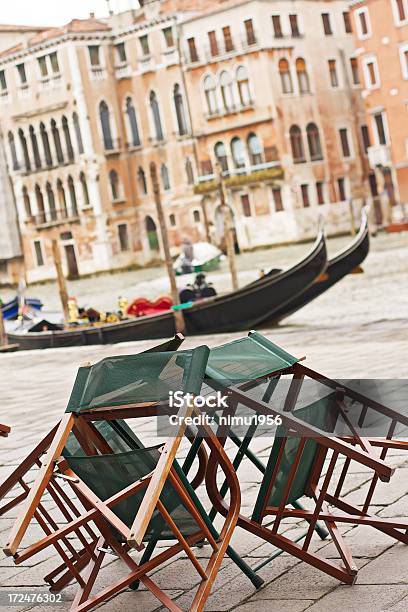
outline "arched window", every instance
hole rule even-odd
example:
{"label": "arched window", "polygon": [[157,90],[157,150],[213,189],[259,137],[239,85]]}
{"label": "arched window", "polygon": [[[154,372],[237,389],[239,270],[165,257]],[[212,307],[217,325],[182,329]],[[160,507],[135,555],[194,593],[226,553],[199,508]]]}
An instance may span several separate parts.
{"label": "arched window", "polygon": [[34,128],[31,124],[29,128],[30,139],[33,153],[35,168],[38,169],[41,167],[41,160],[38,145],[38,143]]}
{"label": "arched window", "polygon": [[65,192],[62,182],[59,178],[57,181],[57,187],[58,201],[60,212],[62,217],[65,218],[68,216],[67,210],[67,206]]}
{"label": "arched window", "polygon": [[10,131],[8,134],[8,139],[10,152],[12,163],[13,170],[18,170],[19,168],[18,160],[17,158],[16,147],[13,133]]}
{"label": "arched window", "polygon": [[30,198],[28,194],[27,188],[23,185],[22,191],[25,213],[28,219],[32,217],[32,212],[31,207]]}
{"label": "arched window", "polygon": [[101,126],[104,148],[107,150],[112,150],[114,147],[111,128],[110,115],[109,107],[105,101],[101,101],[99,105],[100,124]]}
{"label": "arched window", "polygon": [[287,59],[281,59],[279,62],[279,70],[281,81],[282,91],[284,94],[293,93],[293,86],[289,63]]}
{"label": "arched window", "polygon": [[262,144],[259,138],[255,133],[250,133],[247,140],[250,160],[252,166],[262,164],[263,160],[263,149]]}
{"label": "arched window", "polygon": [[247,68],[243,66],[237,68],[236,76],[239,96],[240,104],[245,107],[251,105],[251,97],[249,85],[249,80]]}
{"label": "arched window", "polygon": [[235,168],[239,169],[244,168],[246,164],[245,155],[245,148],[243,143],[241,139],[237,137],[234,137],[231,142],[231,151],[234,163]]}
{"label": "arched window", "polygon": [[152,90],[149,97],[152,116],[154,126],[155,136],[156,140],[161,141],[164,139],[159,107],[156,93]]}
{"label": "arched window", "polygon": [[169,217],[169,221],[170,227],[175,227],[176,225],[176,218],[174,214],[170,214]]}
{"label": "arched window", "polygon": [[75,134],[76,136],[77,146],[79,154],[83,154],[84,153],[84,149],[83,144],[81,131],[78,114],[75,111],[72,116]]}
{"label": "arched window", "polygon": [[118,173],[113,168],[109,173],[109,180],[112,200],[115,201],[120,199],[120,189],[119,178]]}
{"label": "arched window", "polygon": [[126,112],[128,121],[128,125],[130,138],[130,144],[135,147],[140,145],[140,139],[137,121],[135,108],[131,97],[127,97],[126,102]]}
{"label": "arched window", "polygon": [[57,215],[55,199],[54,193],[50,183],[48,181],[46,184],[46,191],[49,211],[51,220],[55,220],[57,219]]}
{"label": "arched window", "polygon": [[302,93],[310,93],[310,83],[305,60],[302,58],[298,58],[296,61],[296,70],[298,82],[299,92]]}
{"label": "arched window", "polygon": [[194,173],[192,163],[190,159],[191,158],[187,158],[185,164],[185,169],[187,181],[187,184],[191,185],[194,184]]}
{"label": "arched window", "polygon": [[43,146],[44,156],[47,166],[52,166],[52,158],[49,140],[47,131],[46,130],[44,123],[40,122],[40,132],[42,144]]}
{"label": "arched window", "polygon": [[184,135],[188,133],[187,126],[186,117],[184,107],[183,99],[180,86],[179,84],[175,84],[173,91],[173,96],[175,109],[177,120],[178,127],[178,131],[180,135]]}
{"label": "arched window", "polygon": [[168,190],[170,189],[170,185],[169,172],[167,167],[165,164],[161,164],[161,168],[160,173],[161,171],[161,177],[163,188],[164,190]]}
{"label": "arched window", "polygon": [[218,113],[218,108],[216,90],[215,80],[212,76],[208,75],[204,80],[204,90],[206,101],[208,115],[212,115]]}
{"label": "arched window", "polygon": [[218,162],[220,163],[222,172],[227,173],[228,173],[229,168],[228,167],[228,161],[227,154],[225,146],[223,142],[217,142],[214,148],[214,150],[215,156]]}
{"label": "arched window", "polygon": [[231,110],[234,106],[234,101],[233,82],[231,76],[227,71],[223,71],[220,76],[221,95],[223,103],[224,108],[226,111]]}
{"label": "arched window", "polygon": [[320,160],[323,159],[319,130],[316,124],[312,123],[309,123],[306,129],[308,145],[310,157],[312,161]]}
{"label": "arched window", "polygon": [[300,129],[298,125],[293,125],[290,129],[290,141],[292,153],[293,161],[296,163],[305,162],[305,157],[303,143],[302,134]]}
{"label": "arched window", "polygon": [[27,144],[24,134],[23,130],[20,128],[18,132],[19,136],[20,144],[24,159],[24,163],[26,171],[30,171],[31,167],[30,161]]}
{"label": "arched window", "polygon": [[147,194],[147,187],[146,176],[144,171],[142,167],[140,167],[139,166],[137,175],[139,187],[143,195]]}
{"label": "arched window", "polygon": [[193,218],[195,223],[200,223],[201,221],[200,211],[198,210],[194,210],[193,213]]}
{"label": "arched window", "polygon": [[60,137],[56,122],[53,118],[51,121],[51,129],[53,137],[56,153],[58,162],[63,164],[64,159],[62,150]]}
{"label": "arched window", "polygon": [[62,118],[62,127],[64,135],[65,140],[68,159],[69,161],[73,161],[74,159],[74,152],[71,139],[69,126],[67,118],[64,115]]}
{"label": "arched window", "polygon": [[45,214],[44,201],[42,192],[40,187],[37,183],[35,186],[35,193],[37,208],[37,222],[40,223],[45,223],[46,219]]}
{"label": "arched window", "polygon": [[83,205],[85,206],[89,206],[90,204],[89,194],[88,189],[86,178],[84,172],[80,172],[79,178],[81,185],[83,201]]}
{"label": "arched window", "polygon": [[71,208],[71,213],[73,217],[78,216],[78,210],[76,192],[74,182],[72,176],[68,176],[68,188],[70,196]]}

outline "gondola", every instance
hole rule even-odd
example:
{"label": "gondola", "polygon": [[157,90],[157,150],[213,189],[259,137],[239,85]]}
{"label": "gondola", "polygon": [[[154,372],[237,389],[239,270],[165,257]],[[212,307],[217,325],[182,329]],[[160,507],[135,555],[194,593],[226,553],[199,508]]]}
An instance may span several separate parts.
{"label": "gondola", "polygon": [[[18,315],[19,309],[19,299],[17,295],[13,299],[6,303],[1,305],[4,320],[9,320],[16,319]],[[25,305],[29,309],[39,311],[43,305],[40,299],[34,298],[25,298]]]}
{"label": "gondola", "polygon": [[[246,286],[234,292],[198,302],[184,310],[184,315],[187,335],[240,331],[258,326],[267,314],[279,309],[312,284],[325,269],[327,262],[327,251],[323,233],[319,232],[317,239],[308,255],[292,267],[272,277],[266,277],[254,286]],[[8,333],[8,341],[20,344],[20,350],[114,343],[170,337],[175,334],[175,323],[172,311],[161,314],[137,318],[100,326],[79,328],[57,331],[13,333]]]}
{"label": "gondola", "polygon": [[270,313],[261,323],[264,325],[273,325],[292,314],[322,294],[347,275],[360,266],[367,256],[369,252],[370,242],[367,211],[363,210],[361,225],[357,235],[349,246],[332,258],[328,260],[328,264],[324,274],[311,285],[298,295],[278,309]]}

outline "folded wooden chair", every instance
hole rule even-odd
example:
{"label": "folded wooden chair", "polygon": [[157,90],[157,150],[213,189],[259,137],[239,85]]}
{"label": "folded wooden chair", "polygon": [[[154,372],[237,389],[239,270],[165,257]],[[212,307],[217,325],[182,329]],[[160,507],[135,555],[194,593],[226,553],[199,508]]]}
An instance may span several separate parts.
{"label": "folded wooden chair", "polygon": [[[390,439],[398,424],[406,428],[407,418],[347,388],[339,388],[339,384],[313,372],[313,379],[326,386],[326,398],[334,391],[333,400],[315,404],[315,421],[308,424],[314,426],[314,435],[335,438],[337,446],[345,456],[344,464],[336,489],[332,493],[326,491],[327,501],[350,515],[350,521],[363,514],[367,523],[401,541],[408,542],[402,522],[369,516],[368,507],[378,480],[389,480],[393,472],[384,462],[387,448],[407,448],[406,443],[398,439]],[[239,404],[261,412],[274,400],[274,393],[282,376],[292,376],[285,400],[279,404],[279,410],[289,413],[295,409],[303,381],[312,371],[300,364],[298,360],[285,352],[260,334],[253,332],[247,337],[211,350],[207,368],[208,384],[214,388],[227,390],[230,404],[229,413],[234,415]],[[364,460],[373,470],[372,482],[363,508],[355,508],[341,500],[340,496],[347,472],[353,460],[348,454],[347,445],[358,448],[359,454],[354,456],[357,461]],[[368,410],[378,410],[390,420],[384,440],[365,440],[359,433],[349,417],[344,401],[347,394],[355,401],[362,402],[362,418],[358,412],[361,425]],[[255,420],[244,434],[237,435],[233,429],[224,430],[224,435],[237,444],[238,450],[233,460],[234,469],[238,468],[245,456],[264,476],[263,482],[267,482],[271,474],[269,470],[249,447],[256,433],[258,425]],[[328,532],[315,521],[311,522],[309,513],[298,503],[301,496],[290,495],[285,503],[292,506],[302,518],[308,521],[323,539]],[[349,434],[339,438],[336,430],[339,417],[349,430]],[[325,420],[320,423],[320,434],[315,430],[319,421],[319,405]],[[225,483],[217,493],[223,499],[227,490]],[[293,423],[297,432],[301,432],[303,423],[298,421]],[[310,529],[307,533],[299,537],[308,544]],[[298,420],[302,413],[297,410],[293,414]],[[209,517],[214,518],[217,509],[216,505]],[[378,456],[373,450],[378,447],[382,450]],[[262,521],[258,512],[254,518]]]}
{"label": "folded wooden chair", "polygon": [[[219,534],[214,529],[210,521],[197,510],[198,500],[191,501],[192,487],[174,461],[177,450],[186,428],[184,420],[163,448],[138,449],[127,453],[116,453],[91,421],[107,423],[111,421],[120,426],[122,417],[156,416],[168,403],[169,391],[180,390],[195,395],[200,391],[209,350],[205,346],[193,350],[108,358],[89,368],[80,368],[66,413],[52,441],[35,483],[28,493],[23,509],[13,528],[5,554],[13,554],[16,563],[20,563],[51,544],[58,550],[71,575],[78,583],[81,591],[74,603],[74,608],[88,609],[136,580],[142,580],[165,605],[176,608],[146,577],[146,573],[183,548],[203,579],[191,609],[201,609],[226,551],[258,587],[262,583],[229,546],[240,503],[240,493],[235,474],[226,457],[222,458],[222,464],[232,483],[231,509]],[[51,479],[66,478],[88,513],[81,514],[61,528],[56,528],[42,540],[21,553],[17,553],[17,548],[32,516],[38,517],[40,498],[46,487],[54,488]],[[137,567],[126,552],[129,547],[141,547],[152,518],[158,511],[178,542],[166,555],[161,554]],[[86,570],[85,578],[81,569],[86,566],[95,578],[102,562],[101,554],[95,562],[95,550],[106,551],[106,545],[110,545],[132,570],[125,580],[88,602],[93,581]],[[169,510],[161,499],[162,491],[169,483],[174,486],[183,503],[195,521],[194,534],[186,531],[188,525],[176,526],[171,518]],[[217,543],[206,570],[201,567],[191,550],[191,544],[205,539],[213,546],[216,535]],[[63,452],[73,432],[84,452],[80,464],[89,467],[78,476],[70,469],[72,463],[78,472],[77,457],[70,452]],[[61,555],[62,541],[66,546],[69,533],[73,533],[81,540],[82,550],[73,552],[68,560],[65,549]],[[133,492],[138,494],[132,498],[132,523],[127,513],[127,523],[120,512],[116,513],[110,508],[118,503],[122,507],[125,501]],[[68,574],[62,575],[60,565],[48,578],[60,587],[67,583]],[[95,479],[87,482],[91,469],[102,478],[101,487],[107,487],[106,492],[96,492]],[[178,418],[190,415],[194,407],[185,403],[178,413]],[[95,523],[104,542],[102,547],[95,538],[90,522]],[[105,525],[106,520],[120,537],[119,546]],[[184,487],[189,488],[190,497],[179,486],[184,477]],[[84,542],[87,535],[80,530],[83,525],[92,539]],[[223,453],[218,441],[214,439],[211,444]],[[164,539],[160,530],[152,540]],[[112,483],[108,488],[107,474],[112,475]],[[61,453],[67,455],[63,461],[58,460]],[[89,512],[92,504],[97,512]],[[53,472],[57,460],[59,469]],[[90,467],[95,461],[98,469]]]}
{"label": "folded wooden chair", "polygon": [[[21,502],[27,497],[29,490],[29,479],[34,477],[33,475],[32,468],[38,468],[41,464],[41,457],[45,454],[54,438],[58,425],[57,423],[49,432],[37,445],[12,473],[0,485],[0,501],[4,499],[16,486],[21,492],[16,491],[16,495],[8,499],[0,508],[0,516],[5,514]],[[185,337],[181,334],[176,334],[175,337],[167,341],[142,352],[143,353],[168,352],[177,351],[184,341]]]}
{"label": "folded wooden chair", "polygon": [[[359,449],[333,436],[329,437],[324,431],[336,410],[336,392],[291,413],[276,413],[265,403],[247,396],[241,392],[237,392],[240,401],[260,414],[280,414],[284,424],[278,428],[252,514],[248,517],[240,515],[238,522],[239,526],[286,552],[347,584],[353,584],[356,578],[357,570],[351,554],[338,529],[337,523],[346,523],[368,525],[381,529],[395,536],[394,531],[402,535],[408,527],[408,520],[381,518],[364,513],[352,513],[348,508],[343,506],[338,492],[342,476],[334,474],[339,458],[344,457],[346,461],[356,461],[371,468],[377,474],[377,470],[384,475],[384,466],[381,460],[375,460]],[[341,559],[341,564],[325,558],[310,549],[313,534],[319,520],[325,523]],[[211,455],[206,473],[207,487],[212,503],[218,512],[225,514],[229,506],[224,500],[217,483],[217,459]],[[282,522],[287,517],[303,519],[310,524],[306,533],[302,538],[303,544],[298,543],[299,539],[292,541],[287,535],[291,532],[279,533]],[[307,510],[294,507],[295,503],[307,496],[313,503],[312,510]],[[227,432],[221,428],[218,432],[221,440],[226,440]],[[271,557],[253,569],[257,571],[269,562]],[[273,524],[266,526],[262,523],[274,516]],[[329,508],[329,504],[337,509]]]}

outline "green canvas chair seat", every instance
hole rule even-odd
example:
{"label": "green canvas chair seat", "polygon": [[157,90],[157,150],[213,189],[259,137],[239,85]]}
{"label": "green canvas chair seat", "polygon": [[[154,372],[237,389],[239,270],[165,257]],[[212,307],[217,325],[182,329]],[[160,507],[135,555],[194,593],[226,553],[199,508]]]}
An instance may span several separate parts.
{"label": "green canvas chair seat", "polygon": [[[160,456],[160,445],[117,454],[88,456],[72,455],[66,456],[68,464],[73,471],[103,502],[135,482],[151,473],[155,468]],[[185,538],[199,531],[197,524],[185,508],[171,485],[167,483],[162,492],[160,499]],[[131,496],[113,507],[113,512],[129,527],[131,526],[144,496],[144,490]],[[162,518],[157,510],[153,516],[146,533],[144,541],[157,540],[174,540],[174,534]]]}
{"label": "green canvas chair seat", "polygon": [[[284,447],[277,472],[274,479],[274,483],[266,505],[272,507],[278,507],[281,503],[288,480],[300,443],[301,439],[298,435],[286,437],[286,429],[282,426],[278,426],[263,480],[251,519],[256,520],[261,520],[261,511],[264,505],[266,492],[268,488],[269,481],[275,469],[283,444]],[[289,505],[295,505],[301,498],[309,493],[308,487],[312,470],[319,447],[318,443],[313,439],[308,439],[305,443],[299,463],[285,503]],[[293,416],[322,430],[328,429],[328,423],[332,420],[333,410],[337,395],[333,393],[309,405],[293,412]]]}

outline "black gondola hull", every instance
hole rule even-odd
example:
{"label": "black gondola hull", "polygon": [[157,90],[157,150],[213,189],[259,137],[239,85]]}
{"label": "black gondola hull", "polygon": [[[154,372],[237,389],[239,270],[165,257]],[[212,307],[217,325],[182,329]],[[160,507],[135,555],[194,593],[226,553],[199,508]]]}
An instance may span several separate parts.
{"label": "black gondola hull", "polygon": [[[244,287],[237,291],[198,302],[184,312],[186,335],[207,334],[240,331],[258,327],[267,315],[279,309],[311,285],[327,266],[327,253],[324,235],[320,234],[309,254],[301,261],[289,269],[278,274],[266,276],[258,282]],[[173,312],[129,320],[105,326],[33,333],[8,333],[8,342],[19,344],[20,350],[104,344],[155,339],[170,337],[176,333]]]}
{"label": "black gondola hull", "polygon": [[266,317],[261,324],[272,326],[300,309],[321,295],[360,265],[361,265],[368,255],[370,243],[367,215],[364,215],[359,232],[354,241],[343,251],[333,258],[328,261],[323,280],[318,280],[298,295],[278,309]]}

